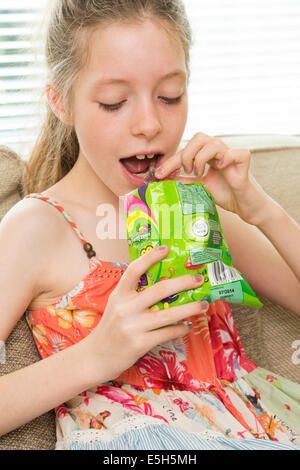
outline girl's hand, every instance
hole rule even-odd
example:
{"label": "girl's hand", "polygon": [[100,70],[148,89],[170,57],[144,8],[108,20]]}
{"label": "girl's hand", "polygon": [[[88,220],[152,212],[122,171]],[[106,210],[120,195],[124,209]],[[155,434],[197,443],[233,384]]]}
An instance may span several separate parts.
{"label": "girl's hand", "polygon": [[[269,197],[259,185],[249,171],[251,154],[248,149],[230,149],[220,138],[214,138],[202,133],[197,133],[189,142],[186,147],[171,157],[162,162],[159,168],[155,173],[155,176],[160,179],[164,179],[173,172],[183,167],[187,174],[194,172],[195,177],[187,177],[176,176],[176,179],[184,183],[201,182],[212,195],[216,204],[226,210],[236,213],[245,221],[254,225],[258,225],[267,212],[270,201]],[[205,165],[209,165],[207,173],[204,177]]]}
{"label": "girl's hand", "polygon": [[[107,305],[101,320],[95,329],[86,339],[89,343],[90,357],[94,364],[93,368],[101,377],[102,382],[115,379],[124,371],[134,364],[137,360],[157,345],[187,334],[190,330],[189,325],[182,323],[185,318],[205,312],[210,305],[205,301],[204,308],[200,302],[194,302],[157,311],[149,311],[150,307],[166,297],[188,289],[199,287],[204,281],[202,276],[198,279],[193,275],[185,275],[175,278],[162,281],[140,292],[136,291],[140,277],[154,264],[158,262],[168,254],[168,246],[163,250],[159,247],[155,247],[130,264],[116,287],[109,297]],[[97,384],[97,376],[94,383]]]}

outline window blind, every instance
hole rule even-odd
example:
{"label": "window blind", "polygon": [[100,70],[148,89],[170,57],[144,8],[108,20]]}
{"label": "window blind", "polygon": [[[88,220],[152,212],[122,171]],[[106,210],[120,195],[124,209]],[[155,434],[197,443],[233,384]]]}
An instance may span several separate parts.
{"label": "window blind", "polygon": [[1,0],[0,5],[0,141],[1,145],[7,145],[24,157],[28,155],[33,142],[37,134],[39,122],[39,95],[45,74],[43,68],[43,58],[40,52],[41,41],[39,39],[38,30],[46,0],[28,0],[24,1],[8,0]]}
{"label": "window blind", "polygon": [[190,139],[198,130],[213,135],[238,134],[300,134],[300,0],[185,0],[186,9],[193,29],[195,42],[191,52],[191,78],[189,90],[189,114],[185,137]]}
{"label": "window blind", "polygon": [[[296,0],[184,0],[194,35],[194,44],[191,51],[191,79],[189,89],[189,117],[183,138],[190,139],[198,130],[213,135],[252,134],[300,134],[300,94],[299,90],[300,66],[300,1]],[[38,36],[32,40],[33,32],[38,31],[46,0],[1,0],[0,5],[0,143],[8,145],[26,158],[37,134],[41,117],[38,92],[43,86],[45,74]]]}

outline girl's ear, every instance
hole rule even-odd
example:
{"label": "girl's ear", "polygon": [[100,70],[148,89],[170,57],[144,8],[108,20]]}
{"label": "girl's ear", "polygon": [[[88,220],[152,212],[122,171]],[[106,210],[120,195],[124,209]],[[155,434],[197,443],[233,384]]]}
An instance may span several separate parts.
{"label": "girl's ear", "polygon": [[53,112],[64,124],[68,125],[73,126],[73,122],[71,118],[66,115],[64,107],[60,93],[59,93],[56,85],[52,82],[48,82],[46,85],[46,94],[48,102]]}

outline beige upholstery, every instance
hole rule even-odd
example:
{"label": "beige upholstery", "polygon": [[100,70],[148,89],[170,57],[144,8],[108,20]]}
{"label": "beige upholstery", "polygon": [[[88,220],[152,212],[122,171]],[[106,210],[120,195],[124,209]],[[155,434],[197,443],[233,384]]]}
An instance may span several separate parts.
{"label": "beige upholstery", "polygon": [[14,152],[7,147],[3,146],[0,146],[0,221],[8,210],[23,197],[22,181],[23,165],[22,159]]}
{"label": "beige upholstery", "polygon": [[[294,350],[292,346],[295,341],[300,340],[300,318],[265,299],[261,298],[265,306],[261,309],[248,308],[231,304],[231,308],[242,343],[249,358],[259,365],[300,383],[300,364],[293,363],[292,356]],[[230,147],[243,148],[249,148],[252,152],[251,170],[257,180],[270,196],[280,203],[295,220],[300,224],[300,138],[296,137],[276,136],[231,136],[222,138]],[[4,436],[0,437],[0,449],[53,449],[55,445],[55,420],[53,411],[36,419],[19,429]],[[27,325],[23,317],[17,324],[6,343],[6,363],[0,366],[0,375],[8,373],[37,361],[39,356]],[[7,210],[22,197],[21,186],[21,176],[22,160],[3,148],[0,152],[0,220]]]}

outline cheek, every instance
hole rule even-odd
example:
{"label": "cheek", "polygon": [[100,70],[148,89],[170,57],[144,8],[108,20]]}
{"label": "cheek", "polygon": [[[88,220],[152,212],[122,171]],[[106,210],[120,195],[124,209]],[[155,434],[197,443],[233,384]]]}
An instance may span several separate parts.
{"label": "cheek", "polygon": [[169,138],[173,143],[169,150],[172,155],[176,153],[181,142],[186,125],[187,119],[187,115],[188,115],[186,107],[182,107],[177,114],[169,118],[167,131]]}
{"label": "cheek", "polygon": [[179,106],[172,110],[174,112],[168,113],[168,117],[169,121],[176,125],[176,130],[180,128],[181,129],[186,124],[188,113],[188,107],[187,96],[185,96]]}
{"label": "cheek", "polygon": [[188,114],[188,95],[186,94],[184,98],[183,105],[182,104],[181,114],[180,112],[182,119],[184,125],[185,125],[187,120]]}
{"label": "cheek", "polygon": [[185,105],[184,105],[180,107],[176,113],[172,113],[168,116],[167,129],[170,134],[177,137],[181,137],[184,131],[186,125],[188,114],[187,106]]}
{"label": "cheek", "polygon": [[77,114],[78,118],[75,121],[75,129],[78,139],[80,147],[92,148],[96,145],[99,145],[99,141],[102,141],[108,133],[107,128],[107,124],[103,118],[101,121],[101,115],[96,106],[91,106],[90,109],[82,109],[81,113]]}

